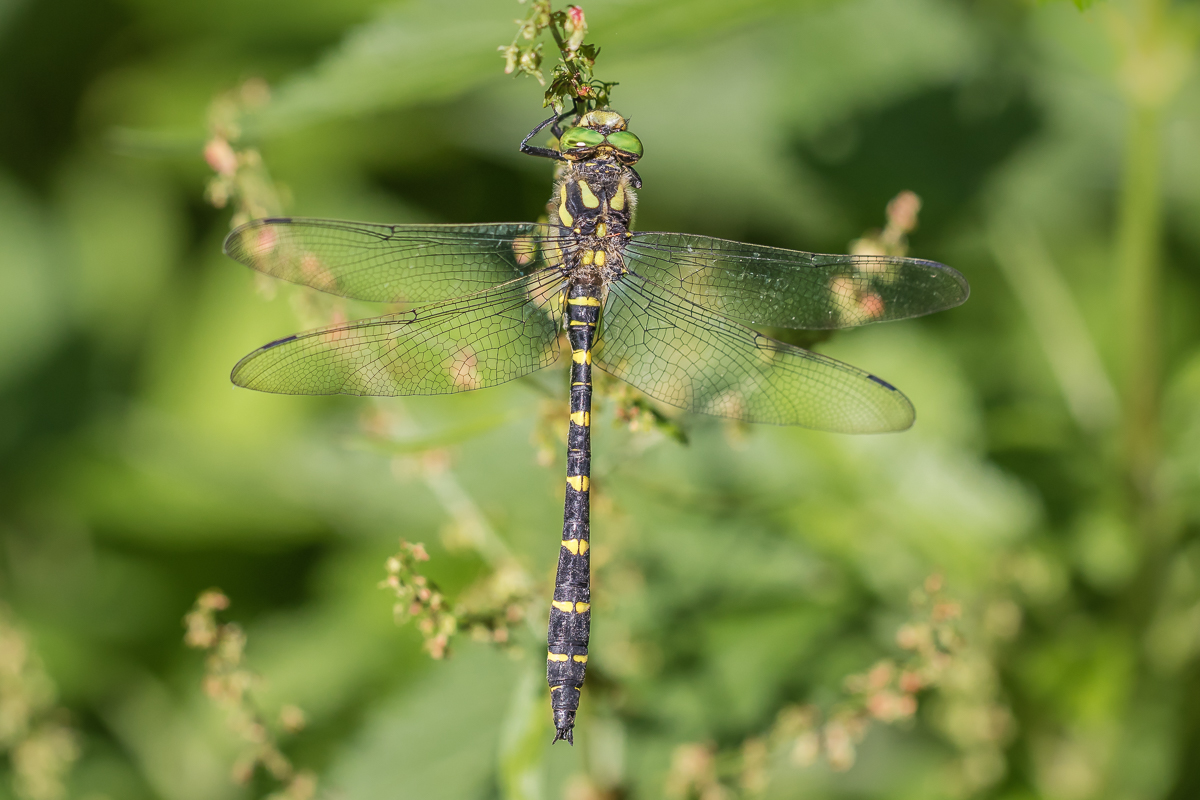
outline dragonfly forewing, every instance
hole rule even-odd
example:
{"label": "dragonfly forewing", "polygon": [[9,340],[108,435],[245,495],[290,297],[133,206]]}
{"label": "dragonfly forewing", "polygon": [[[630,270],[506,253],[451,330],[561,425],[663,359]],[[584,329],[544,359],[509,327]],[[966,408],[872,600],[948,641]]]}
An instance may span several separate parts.
{"label": "dragonfly forewing", "polygon": [[387,396],[446,394],[501,384],[554,363],[559,353],[557,338],[563,314],[560,273],[549,270],[458,299],[425,306],[407,312],[326,327],[273,342],[244,357],[234,368],[231,378],[236,385],[261,391],[286,394]]}
{"label": "dragonfly forewing", "polygon": [[534,273],[546,267],[543,245],[554,238],[548,226],[531,223],[504,223],[480,225],[392,225],[305,218],[272,218],[252,221],[234,230],[225,241],[225,253],[240,262],[273,277],[353,299],[376,302],[416,304],[441,301],[469,294]]}
{"label": "dragonfly forewing", "polygon": [[711,311],[750,324],[797,329],[834,329],[916,317],[956,306],[968,299],[969,287],[962,275],[950,267],[926,260],[874,255],[826,255],[761,246],[697,235],[669,233],[636,233],[625,248],[625,265],[633,273]]}

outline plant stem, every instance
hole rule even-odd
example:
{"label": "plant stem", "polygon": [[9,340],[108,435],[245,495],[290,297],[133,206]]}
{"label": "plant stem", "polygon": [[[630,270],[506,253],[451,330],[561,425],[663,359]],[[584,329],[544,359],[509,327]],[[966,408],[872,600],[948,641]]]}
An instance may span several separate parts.
{"label": "plant stem", "polygon": [[1155,504],[1154,475],[1159,455],[1159,400],[1162,369],[1159,296],[1161,280],[1160,247],[1162,220],[1161,182],[1162,132],[1160,108],[1135,105],[1132,109],[1124,163],[1117,238],[1117,278],[1119,331],[1125,336],[1121,362],[1125,404],[1124,453],[1126,474],[1134,495],[1139,527],[1144,535],[1154,539],[1151,509]]}
{"label": "plant stem", "polygon": [[1161,320],[1163,203],[1162,198],[1165,123],[1167,110],[1194,64],[1198,29],[1192,17],[1177,10],[1170,0],[1129,0],[1108,7],[1109,28],[1122,55],[1116,77],[1129,107],[1129,124],[1124,158],[1116,243],[1117,272],[1114,284],[1117,329],[1121,337],[1120,368],[1124,410],[1122,446],[1122,469],[1130,499],[1129,521],[1139,535],[1142,561],[1126,608],[1139,631],[1157,612],[1169,563],[1172,532],[1158,479],[1162,455],[1160,408],[1163,373]]}

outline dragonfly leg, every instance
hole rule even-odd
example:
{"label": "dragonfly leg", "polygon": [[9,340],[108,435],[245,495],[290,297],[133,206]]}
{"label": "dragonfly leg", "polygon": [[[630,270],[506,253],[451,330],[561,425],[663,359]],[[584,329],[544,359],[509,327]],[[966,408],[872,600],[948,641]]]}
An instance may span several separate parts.
{"label": "dragonfly leg", "polygon": [[638,189],[642,188],[642,180],[640,176],[632,166],[626,165],[626,169],[632,174],[632,184],[634,188]]}
{"label": "dragonfly leg", "polygon": [[576,98],[570,110],[557,115],[553,124],[551,130],[555,137],[561,139],[563,131],[560,126],[560,122],[566,118],[574,115],[578,119],[584,112],[580,110],[578,100]]}
{"label": "dragonfly leg", "polygon": [[559,151],[549,148],[538,147],[529,145],[529,140],[547,126],[553,123],[557,128],[557,121],[560,115],[556,114],[541,123],[530,132],[522,141],[519,148],[522,153],[540,157],[544,157],[559,160],[563,160],[563,156]]}

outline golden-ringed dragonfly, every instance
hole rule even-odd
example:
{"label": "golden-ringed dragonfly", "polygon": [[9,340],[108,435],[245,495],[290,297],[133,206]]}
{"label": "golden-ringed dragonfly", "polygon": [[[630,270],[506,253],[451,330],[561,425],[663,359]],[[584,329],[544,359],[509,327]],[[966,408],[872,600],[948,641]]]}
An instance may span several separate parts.
{"label": "golden-ringed dragonfly", "polygon": [[[520,143],[521,152],[560,162],[546,223],[506,223],[475,225],[393,225],[296,218],[257,219],[231,232],[224,252],[260,272],[350,299],[412,305],[411,310],[319,329],[273,341],[240,360],[231,373],[235,385],[273,393],[385,396],[453,393],[494,386],[546,367],[559,357],[559,334],[565,329],[570,351],[570,405],[564,523],[548,627],[547,671],[556,740],[573,741],[573,728],[587,665],[590,624],[589,480],[593,364],[659,401],[689,411],[741,420],[846,433],[903,431],[914,423],[914,407],[897,388],[866,371],[768,337],[748,326],[800,329],[835,329],[914,317],[960,305],[968,298],[969,285],[957,271],[933,261],[874,255],[823,255],[678,233],[631,231],[643,144],[611,109],[575,114],[574,124],[562,131],[559,115],[542,122]],[[556,149],[531,146],[529,140],[549,124],[559,141]]]}

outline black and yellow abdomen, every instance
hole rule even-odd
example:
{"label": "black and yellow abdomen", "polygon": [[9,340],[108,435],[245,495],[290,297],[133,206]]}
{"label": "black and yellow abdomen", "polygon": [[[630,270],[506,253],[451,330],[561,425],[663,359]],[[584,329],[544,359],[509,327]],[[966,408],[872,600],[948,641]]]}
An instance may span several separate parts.
{"label": "black and yellow abdomen", "polygon": [[600,282],[577,280],[570,285],[567,294],[567,333],[571,349],[570,413],[563,530],[553,599],[548,622],[547,676],[556,731],[555,739],[564,738],[570,741],[586,672],[590,631],[590,476],[591,376],[592,351],[600,316]]}

